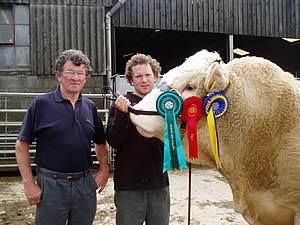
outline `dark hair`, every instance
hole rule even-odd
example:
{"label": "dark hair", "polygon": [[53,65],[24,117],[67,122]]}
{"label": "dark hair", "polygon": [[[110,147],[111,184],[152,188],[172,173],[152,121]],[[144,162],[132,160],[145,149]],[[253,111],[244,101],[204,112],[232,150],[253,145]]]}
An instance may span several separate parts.
{"label": "dark hair", "polygon": [[56,74],[57,74],[63,71],[63,67],[66,62],[67,61],[71,61],[74,65],[79,66],[83,64],[85,65],[86,69],[86,73],[87,77],[89,77],[91,73],[92,69],[90,64],[90,60],[88,58],[82,51],[73,49],[69,49],[62,52],[57,59],[55,63],[55,70]]}
{"label": "dark hair", "polygon": [[159,75],[161,71],[160,63],[149,55],[142,54],[138,53],[139,54],[134,55],[127,61],[125,71],[125,76],[129,84],[130,83],[131,83],[133,76],[133,74],[132,67],[137,65],[144,64],[149,64],[154,74],[154,76],[156,79]]}

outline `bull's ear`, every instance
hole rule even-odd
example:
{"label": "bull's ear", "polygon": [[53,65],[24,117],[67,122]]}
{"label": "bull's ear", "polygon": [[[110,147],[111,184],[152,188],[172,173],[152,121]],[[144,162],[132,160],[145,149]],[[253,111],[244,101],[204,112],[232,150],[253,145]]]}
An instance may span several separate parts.
{"label": "bull's ear", "polygon": [[209,71],[210,71],[205,81],[204,86],[207,92],[216,92],[224,90],[227,86],[229,82],[229,80],[225,73],[222,73],[221,68],[220,70],[220,65],[217,61],[210,66]]}

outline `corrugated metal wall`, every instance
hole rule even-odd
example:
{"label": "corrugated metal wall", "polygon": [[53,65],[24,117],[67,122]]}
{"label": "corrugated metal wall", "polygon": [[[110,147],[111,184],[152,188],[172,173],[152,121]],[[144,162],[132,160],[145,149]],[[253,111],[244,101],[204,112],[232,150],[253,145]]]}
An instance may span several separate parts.
{"label": "corrugated metal wall", "polygon": [[300,38],[300,0],[127,0],[123,7],[114,17],[114,25],[117,27],[130,27],[160,29],[192,31],[247,35],[277,37],[289,37]]}
{"label": "corrugated metal wall", "polygon": [[[175,30],[251,35],[277,37],[293,37],[300,38],[300,0],[128,0],[113,17],[113,25],[117,27],[130,27]],[[70,48],[80,49],[90,57],[95,74],[105,75],[106,62],[105,55],[105,7],[109,7],[118,0],[1,0],[1,3],[30,4],[31,65],[32,64],[32,75],[44,75],[53,74],[54,61],[62,50]]]}
{"label": "corrugated metal wall", "polygon": [[94,75],[106,75],[105,26],[105,6],[111,6],[113,0],[107,0],[99,1],[95,0],[91,1],[83,0],[25,0],[3,0],[0,2],[19,4],[30,4],[30,19],[31,65],[32,75],[50,75],[54,74],[54,70],[53,66],[58,55],[61,51],[72,48],[79,49],[89,56],[91,61]]}
{"label": "corrugated metal wall", "polygon": [[54,61],[60,52],[66,49],[72,48],[79,49],[89,56],[92,64],[93,74],[105,74],[106,61],[105,56],[105,12],[104,7],[96,6],[54,5],[38,4],[30,4],[31,44],[31,53],[32,73],[39,75],[53,74],[53,69]]}
{"label": "corrugated metal wall", "polygon": [[95,5],[99,6],[108,7],[112,5],[112,1],[114,0],[1,0],[0,3],[4,3],[23,4],[49,4],[60,5],[64,4],[77,5]]}

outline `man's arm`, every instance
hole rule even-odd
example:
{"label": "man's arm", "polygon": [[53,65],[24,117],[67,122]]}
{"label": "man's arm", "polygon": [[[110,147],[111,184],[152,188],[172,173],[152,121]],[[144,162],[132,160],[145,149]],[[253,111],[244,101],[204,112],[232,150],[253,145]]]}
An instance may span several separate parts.
{"label": "man's arm", "polygon": [[127,132],[123,131],[127,130],[130,123],[130,120],[128,112],[128,106],[130,105],[130,101],[125,97],[121,94],[114,103],[111,108],[109,112],[109,116],[106,131],[106,138],[108,143],[114,148],[120,148],[120,147],[126,139],[127,137]]}
{"label": "man's arm", "polygon": [[34,178],[32,174],[31,164],[30,162],[29,143],[23,141],[17,140],[15,147],[16,147],[16,157],[19,169],[20,172],[23,180],[25,194],[30,205],[37,205],[40,201],[41,191],[39,187],[36,183]]}
{"label": "man's arm", "polygon": [[100,192],[104,189],[107,183],[109,175],[108,156],[108,151],[106,143],[104,144],[95,144],[95,149],[96,155],[100,165],[99,171],[96,176],[95,179],[97,186],[97,188],[100,188],[99,191]]}

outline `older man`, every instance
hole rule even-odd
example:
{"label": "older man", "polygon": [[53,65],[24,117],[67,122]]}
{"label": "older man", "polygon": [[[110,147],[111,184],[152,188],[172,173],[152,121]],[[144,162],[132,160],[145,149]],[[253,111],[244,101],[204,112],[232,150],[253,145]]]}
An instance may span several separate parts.
{"label": "older man", "polygon": [[[66,50],[60,54],[56,62],[56,76],[59,82],[57,89],[53,92],[37,97],[30,106],[24,119],[16,144],[16,153],[18,165],[23,179],[25,193],[30,205],[37,205],[35,221],[37,225],[66,225],[77,225],[81,224],[88,225],[93,223],[96,210],[96,189],[100,187],[100,191],[104,188],[108,180],[109,168],[107,162],[107,152],[104,129],[93,102],[81,95],[81,91],[90,75],[91,71],[90,60],[79,50]],[[29,155],[29,144],[36,139],[37,144],[35,162],[37,166],[37,184],[32,174]],[[100,164],[100,170],[94,178],[89,171],[92,165],[91,152],[91,141],[95,142],[95,151]]]}

